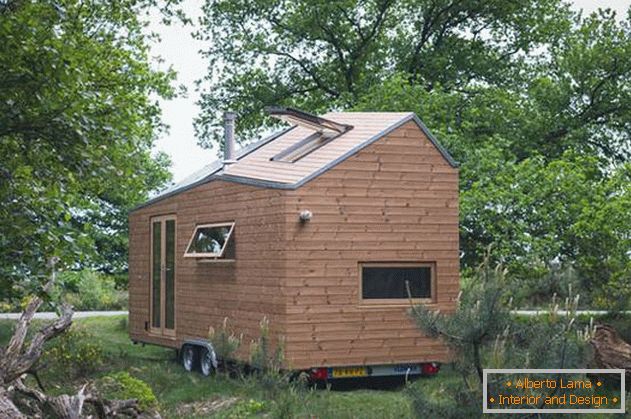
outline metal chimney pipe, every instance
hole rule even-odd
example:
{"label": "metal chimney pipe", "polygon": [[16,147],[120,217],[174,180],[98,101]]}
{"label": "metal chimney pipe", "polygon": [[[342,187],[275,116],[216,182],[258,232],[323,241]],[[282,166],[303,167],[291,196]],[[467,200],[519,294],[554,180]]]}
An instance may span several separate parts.
{"label": "metal chimney pipe", "polygon": [[236,162],[235,155],[235,148],[234,129],[235,125],[236,113],[234,112],[228,111],[224,113],[224,159],[223,161],[224,165],[231,164]]}

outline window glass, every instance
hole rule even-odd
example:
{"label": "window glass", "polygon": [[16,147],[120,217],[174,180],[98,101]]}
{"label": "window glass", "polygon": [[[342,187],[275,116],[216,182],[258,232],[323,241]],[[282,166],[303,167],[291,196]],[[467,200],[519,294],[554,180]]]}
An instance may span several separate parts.
{"label": "window glass", "polygon": [[195,230],[192,237],[186,252],[185,256],[190,257],[222,257],[227,243],[230,239],[234,225],[234,223],[224,223],[226,224],[204,225],[198,226]]}
{"label": "window glass", "polygon": [[165,228],[166,230],[165,257],[165,328],[170,329],[174,329],[175,325],[174,318],[175,320],[175,305],[174,307],[175,292],[175,220],[167,220]]}
{"label": "window glass", "polygon": [[293,163],[301,159],[316,150],[328,143],[338,136],[338,134],[316,132],[316,133],[310,135],[304,139],[286,149],[274,156],[271,160],[276,161],[280,161]]}
{"label": "window glass", "polygon": [[431,298],[432,271],[430,266],[362,266],[362,298],[366,300],[377,299],[407,299],[410,297],[414,299],[427,298]]}
{"label": "window glass", "polygon": [[152,227],[152,259],[153,263],[152,270],[152,327],[158,328],[160,327],[161,313],[160,309],[161,305],[161,222],[153,222]]}

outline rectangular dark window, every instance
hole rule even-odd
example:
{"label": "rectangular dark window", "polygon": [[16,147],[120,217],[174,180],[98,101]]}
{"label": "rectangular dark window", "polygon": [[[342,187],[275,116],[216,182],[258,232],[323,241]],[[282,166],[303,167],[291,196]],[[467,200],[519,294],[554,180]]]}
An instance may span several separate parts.
{"label": "rectangular dark window", "polygon": [[428,264],[403,264],[399,265],[389,264],[361,264],[361,289],[362,299],[371,302],[376,302],[376,300],[406,300],[411,297],[413,299],[432,299],[432,265]]}

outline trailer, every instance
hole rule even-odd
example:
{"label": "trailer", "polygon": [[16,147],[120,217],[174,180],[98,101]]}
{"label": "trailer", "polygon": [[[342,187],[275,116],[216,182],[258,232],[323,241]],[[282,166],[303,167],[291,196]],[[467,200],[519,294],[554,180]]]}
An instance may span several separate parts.
{"label": "trailer", "polygon": [[445,313],[454,311],[459,288],[458,165],[414,113],[339,112],[316,116],[293,108],[269,108],[270,114],[291,124],[287,128],[235,152],[234,130],[235,114],[225,113],[225,157],[207,166],[129,213],[129,331],[132,341],[176,348],[187,371],[197,368],[205,375],[210,375],[219,363],[208,332],[219,329],[226,318],[246,342],[234,356],[248,363],[248,342],[258,338],[260,319],[268,318],[272,340],[284,339],[285,369],[308,372],[315,380],[371,376],[434,374],[451,355],[442,342],[422,334],[408,313],[412,304],[422,304]]}

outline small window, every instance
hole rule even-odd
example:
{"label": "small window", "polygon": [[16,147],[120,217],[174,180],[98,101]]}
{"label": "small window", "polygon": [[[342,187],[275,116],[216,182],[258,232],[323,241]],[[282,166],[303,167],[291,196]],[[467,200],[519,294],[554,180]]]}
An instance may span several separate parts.
{"label": "small window", "polygon": [[414,301],[425,301],[433,299],[434,277],[434,269],[433,264],[425,263],[364,263],[360,265],[361,287],[361,299],[363,303],[372,304],[394,303],[403,304],[410,298]]}
{"label": "small window", "polygon": [[230,223],[212,224],[200,225],[196,227],[190,240],[184,257],[211,258],[221,258],[226,256],[226,249],[231,248],[231,238],[234,228],[234,222]]}

